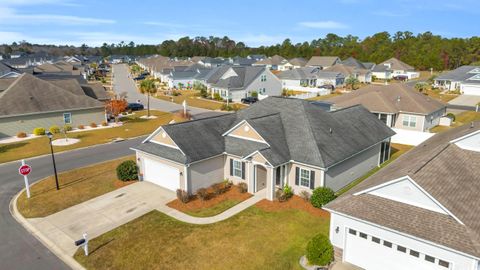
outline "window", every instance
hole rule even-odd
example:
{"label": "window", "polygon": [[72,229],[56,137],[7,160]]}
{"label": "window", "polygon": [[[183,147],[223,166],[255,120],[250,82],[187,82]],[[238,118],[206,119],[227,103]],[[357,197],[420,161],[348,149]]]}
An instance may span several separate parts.
{"label": "window", "polygon": [[300,172],[300,182],[299,180],[300,186],[308,187],[309,189],[310,185],[310,176],[311,172],[309,170],[303,169],[301,167]]}
{"label": "window", "polygon": [[353,235],[356,235],[357,233],[355,230],[351,229],[349,229],[349,233]]}
{"label": "window", "polygon": [[408,127],[416,127],[416,118],[417,117],[413,116],[404,115],[403,118],[403,126]]}
{"label": "window", "polygon": [[261,75],[261,82],[263,82],[267,80],[267,76],[265,75]]}
{"label": "window", "polygon": [[361,238],[367,239],[367,234],[360,232],[359,235]]}
{"label": "window", "polygon": [[241,162],[237,160],[233,160],[233,175],[237,177],[242,178],[242,162]]}
{"label": "window", "polygon": [[397,250],[403,253],[406,253],[406,248],[402,246],[398,246],[397,244]]}
{"label": "window", "polygon": [[392,247],[392,243],[387,241],[383,241],[383,245],[390,248]]}
{"label": "window", "polygon": [[71,114],[72,113],[64,113],[63,116],[64,124],[70,124],[72,123]]}
{"label": "window", "polygon": [[372,235],[372,242],[374,242],[378,244],[380,243],[380,239],[376,237],[373,237]]}
{"label": "window", "polygon": [[419,256],[419,252],[412,250],[410,250],[410,255],[418,258]]}
{"label": "window", "polygon": [[435,263],[435,258],[431,256],[427,255],[425,255],[425,260],[432,263]]}
{"label": "window", "polygon": [[380,114],[380,118],[379,118],[383,123],[387,124],[387,114]]}
{"label": "window", "polygon": [[438,264],[443,267],[448,268],[449,268],[449,262],[443,261],[444,260],[439,260]]}

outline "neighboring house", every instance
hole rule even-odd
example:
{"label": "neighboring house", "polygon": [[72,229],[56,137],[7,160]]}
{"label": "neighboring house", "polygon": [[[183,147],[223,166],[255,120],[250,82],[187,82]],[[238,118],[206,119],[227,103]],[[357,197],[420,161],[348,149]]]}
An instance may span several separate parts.
{"label": "neighboring house", "polygon": [[222,99],[228,99],[236,102],[240,102],[242,98],[250,96],[255,92],[259,94],[259,98],[269,96],[280,96],[282,92],[281,82],[268,68],[260,66],[234,66],[222,69],[223,73],[216,73],[211,76],[219,79],[209,85],[212,96],[213,98],[215,94],[219,94]]}
{"label": "neighboring house", "polygon": [[189,88],[193,87],[194,83],[198,82],[206,85],[205,81],[207,76],[212,72],[212,69],[208,69],[202,68],[204,69],[195,69],[193,70],[189,69],[182,71],[171,71],[169,75],[166,79],[169,88]]}
{"label": "neighboring house", "polygon": [[325,186],[337,191],[385,161],[390,150],[389,138],[395,133],[360,105],[333,112],[327,112],[321,107],[304,100],[275,97],[269,97],[244,109],[234,113],[186,122],[161,126],[139,145],[133,148],[136,152],[137,160],[143,180],[151,182],[170,190],[182,189],[191,194],[203,187],[228,179],[236,184],[247,183],[249,193],[265,192],[268,200],[274,200],[276,190],[287,185],[291,187],[296,195],[304,191],[310,192],[315,188]]}
{"label": "neighboring house", "polygon": [[379,79],[395,79],[408,80],[416,78],[420,76],[419,72],[415,71],[415,68],[393,57],[375,66],[372,71],[372,75]]}
{"label": "neighboring house", "polygon": [[248,55],[247,57],[248,59],[252,59],[256,61],[260,61],[268,57],[264,56],[266,55],[260,54],[255,54],[253,55]]}
{"label": "neighboring house", "polygon": [[257,60],[246,57],[240,57],[236,56],[238,57],[234,57],[229,60],[229,64],[236,66],[252,66],[255,62],[256,64]]}
{"label": "neighboring house", "polygon": [[222,65],[228,63],[228,60],[219,57],[215,58],[209,57],[205,57],[205,58],[199,61],[198,62],[198,63],[203,65],[207,68],[217,67]]}
{"label": "neighboring house", "polygon": [[341,61],[339,57],[333,56],[312,56],[311,58],[306,64],[307,67],[319,67],[320,69],[324,69],[340,63]]}
{"label": "neighboring house", "polygon": [[480,266],[480,214],[479,210],[480,176],[478,169],[480,165],[480,121],[438,134],[402,156],[323,208],[331,212],[330,227],[330,239],[335,249],[336,260],[353,264],[363,269],[376,270],[426,270],[478,270]]}
{"label": "neighboring house", "polygon": [[307,62],[304,58],[295,58],[288,60],[288,62],[280,66],[282,67],[278,69],[280,70],[290,70],[298,68],[305,67],[305,66]]}
{"label": "neighboring house", "polygon": [[46,129],[54,125],[61,127],[67,124],[73,126],[84,125],[88,125],[93,122],[99,124],[105,120],[105,111],[103,103],[87,95],[83,90],[76,80],[72,79],[64,81],[48,81],[40,79],[28,74],[24,74],[14,79],[0,79],[0,113],[0,137],[14,136],[19,132],[31,133],[37,127],[42,127]]}
{"label": "neighboring house", "polygon": [[327,68],[324,70],[326,71],[342,73],[345,78],[349,78],[350,77],[358,79],[359,82],[364,83],[371,83],[372,75],[371,71],[367,69],[360,67],[355,67],[341,63]]}
{"label": "neighboring house", "polygon": [[300,87],[316,88],[327,85],[337,87],[344,85],[345,77],[346,76],[339,72],[333,72],[322,69],[318,67],[303,67],[284,71],[276,75],[282,82],[282,88],[296,90],[300,90],[299,86]]}
{"label": "neighboring house", "polygon": [[435,78],[433,86],[438,87],[445,90],[454,91],[459,90],[462,94],[469,95],[480,95],[480,66],[462,66],[456,69],[442,74]]}
{"label": "neighboring house", "polygon": [[343,108],[358,104],[361,104],[378,117],[383,122],[388,126],[394,128],[426,132],[433,127],[439,125],[440,118],[446,114],[446,104],[422,94],[410,87],[404,84],[397,83],[388,85],[371,85],[361,88],[350,93],[334,97],[327,100],[334,104],[333,108]]}
{"label": "neighboring house", "polygon": [[274,56],[258,61],[253,64],[253,66],[263,66],[271,70],[286,70],[285,64],[286,65],[288,64],[288,60],[287,60],[281,56],[277,55],[274,55]]}
{"label": "neighboring house", "polygon": [[24,73],[17,69],[12,67],[5,63],[0,62],[0,78],[15,78],[21,75],[21,74]]}

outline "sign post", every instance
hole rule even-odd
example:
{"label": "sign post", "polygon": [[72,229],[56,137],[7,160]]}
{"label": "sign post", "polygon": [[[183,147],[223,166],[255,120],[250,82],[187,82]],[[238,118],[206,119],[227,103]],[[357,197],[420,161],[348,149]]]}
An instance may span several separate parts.
{"label": "sign post", "polygon": [[19,168],[18,170],[20,175],[23,175],[24,177],[25,186],[26,190],[27,198],[30,198],[30,191],[29,186],[28,175],[31,171],[31,167],[29,165],[25,164],[25,162],[26,161],[22,160],[22,164]]}

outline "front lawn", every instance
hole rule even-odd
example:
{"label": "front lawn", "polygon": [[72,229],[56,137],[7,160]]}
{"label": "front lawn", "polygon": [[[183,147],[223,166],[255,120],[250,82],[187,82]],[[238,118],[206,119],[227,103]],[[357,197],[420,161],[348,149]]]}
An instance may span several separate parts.
{"label": "front lawn", "polygon": [[447,103],[460,95],[456,94],[443,93],[439,90],[426,90],[422,92],[422,93],[434,99],[440,100],[441,101],[445,103]]}
{"label": "front lawn", "polygon": [[54,176],[48,177],[31,186],[31,198],[27,199],[25,191],[18,197],[17,206],[20,213],[26,218],[31,218],[44,217],[93,198],[102,195],[134,182],[134,181],[125,182],[117,180],[116,171],[116,167],[122,162],[126,160],[135,160],[134,156],[127,157],[65,172],[58,174],[60,190],[56,191]]}
{"label": "front lawn", "polygon": [[[189,106],[211,110],[221,110],[224,103],[216,101],[204,99],[199,97],[199,91],[193,90],[177,90],[182,95],[174,96],[170,96],[159,94],[158,93],[156,97],[163,100],[168,101],[172,101],[178,104],[182,104],[185,99],[187,102],[188,107]],[[235,103],[241,108],[245,108],[246,106],[242,104]]]}
{"label": "front lawn", "polygon": [[78,250],[74,257],[79,262],[88,269],[247,269],[301,269],[298,262],[300,257],[305,254],[305,248],[308,242],[315,234],[322,233],[328,236],[329,222],[329,214],[319,209],[315,209],[317,214],[286,207],[276,209],[277,204],[287,205],[289,203],[267,202],[262,201],[258,205],[251,207],[231,218],[221,222],[207,225],[196,225],[180,222],[162,213],[154,211],[90,241],[90,256],[85,257],[82,250]]}
{"label": "front lawn", "polygon": [[[151,115],[155,115],[159,118],[147,120],[138,117],[146,114],[145,110],[134,114],[123,119],[125,125],[118,127],[69,133],[67,137],[81,139],[78,143],[66,146],[54,146],[54,151],[57,152],[65,151],[97,144],[107,143],[118,137],[123,138],[130,138],[148,134],[152,132],[161,125],[167,124],[176,117],[169,113],[157,111],[151,111]],[[50,148],[47,136],[8,144],[0,144],[0,163],[37,156],[50,153]],[[63,134],[57,134],[53,139],[64,138]],[[180,121],[179,118],[174,120]]]}
{"label": "front lawn", "polygon": [[430,128],[430,132],[437,133],[448,130],[452,128],[453,128],[468,124],[475,121],[480,121],[480,112],[468,111],[466,111],[455,115],[455,122],[450,126],[437,126],[431,129]]}
{"label": "front lawn", "polygon": [[315,101],[325,100],[337,96],[341,95],[341,93],[335,92],[334,93],[326,95],[318,96],[310,98],[306,99],[308,100]]}

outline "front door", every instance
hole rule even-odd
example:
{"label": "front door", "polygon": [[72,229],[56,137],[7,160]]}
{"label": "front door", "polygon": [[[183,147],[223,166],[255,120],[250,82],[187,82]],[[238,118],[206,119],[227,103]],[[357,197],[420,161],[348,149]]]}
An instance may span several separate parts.
{"label": "front door", "polygon": [[267,169],[262,166],[257,165],[256,168],[256,176],[255,180],[256,184],[256,192],[257,192],[265,188],[266,187],[267,173]]}

